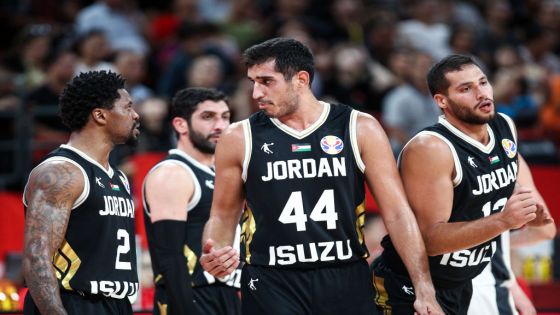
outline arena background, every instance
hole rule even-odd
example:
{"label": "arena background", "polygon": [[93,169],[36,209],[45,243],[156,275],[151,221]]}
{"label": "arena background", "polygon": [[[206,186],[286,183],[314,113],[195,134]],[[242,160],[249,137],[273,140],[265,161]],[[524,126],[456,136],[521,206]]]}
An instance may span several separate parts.
{"label": "arena background", "polygon": [[[57,97],[65,83],[77,73],[93,69],[105,69],[120,72],[128,81],[127,87],[141,116],[142,134],[136,147],[120,146],[112,154],[111,161],[126,172],[132,180],[136,209],[139,260],[143,295],[133,307],[139,312],[151,310],[152,279],[144,234],[140,187],[144,174],[174,143],[167,119],[169,100],[176,91],[187,86],[218,87],[229,95],[234,122],[248,117],[256,108],[251,99],[251,88],[239,55],[250,45],[275,36],[293,37],[311,47],[316,59],[316,73],[312,88],[320,100],[340,102],[374,115],[384,126],[396,154],[415,131],[434,122],[438,114],[426,88],[424,78],[426,71],[433,62],[450,53],[470,54],[478,58],[493,84],[497,108],[514,119],[519,129],[519,150],[529,163],[537,185],[558,224],[560,220],[560,201],[558,180],[560,176],[560,1],[553,0],[254,0],[99,0],[0,0],[0,194],[0,312],[18,312],[25,291],[20,271],[23,230],[22,190],[30,169],[48,152],[67,140],[68,132],[57,117]],[[514,270],[541,314],[560,314],[560,243],[558,239],[517,251],[512,254]],[[369,224],[376,228],[367,229],[371,240],[377,239],[384,226],[378,224],[375,201],[368,195]],[[378,245],[373,241],[370,252],[378,254]]]}

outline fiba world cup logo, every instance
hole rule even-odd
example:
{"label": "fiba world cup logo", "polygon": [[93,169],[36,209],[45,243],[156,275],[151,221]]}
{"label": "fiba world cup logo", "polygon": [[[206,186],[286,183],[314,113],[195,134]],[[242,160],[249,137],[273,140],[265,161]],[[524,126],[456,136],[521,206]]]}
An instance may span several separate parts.
{"label": "fiba world cup logo", "polygon": [[508,139],[503,139],[502,142],[502,146],[505,152],[509,158],[514,158],[516,153],[517,147],[516,149],[516,144],[512,141]]}
{"label": "fiba world cup logo", "polygon": [[335,136],[330,135],[322,138],[320,142],[321,147],[324,152],[331,155],[335,155],[341,152],[342,151],[344,146],[343,141],[339,138]]}

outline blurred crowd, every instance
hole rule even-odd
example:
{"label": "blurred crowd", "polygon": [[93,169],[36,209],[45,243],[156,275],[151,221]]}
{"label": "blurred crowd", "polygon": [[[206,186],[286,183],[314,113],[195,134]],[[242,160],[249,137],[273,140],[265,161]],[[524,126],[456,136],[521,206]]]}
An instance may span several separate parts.
{"label": "blurred crowd", "polygon": [[[173,137],[166,121],[170,98],[180,89],[190,86],[215,87],[229,94],[234,121],[248,117],[256,108],[251,98],[251,86],[240,58],[244,49],[265,39],[279,36],[296,38],[311,47],[315,56],[317,72],[312,87],[321,100],[339,102],[374,115],[384,125],[396,154],[411,136],[420,129],[436,122],[440,112],[429,94],[425,81],[425,73],[435,61],[450,53],[470,54],[478,58],[494,86],[496,107],[516,120],[519,130],[520,150],[530,162],[558,162],[560,135],[560,1],[556,0],[194,0],[97,0],[27,0],[23,1],[0,1],[0,19],[4,22],[0,37],[0,142],[2,173],[21,172],[13,181],[0,180],[0,188],[17,186],[26,170],[46,152],[67,139],[68,133],[55,114],[58,96],[67,81],[82,71],[106,69],[118,72],[127,79],[127,87],[141,116],[142,135],[137,146],[116,150],[113,160],[126,168],[127,157],[137,152],[164,151],[172,146]],[[18,154],[28,147],[27,155]]]}

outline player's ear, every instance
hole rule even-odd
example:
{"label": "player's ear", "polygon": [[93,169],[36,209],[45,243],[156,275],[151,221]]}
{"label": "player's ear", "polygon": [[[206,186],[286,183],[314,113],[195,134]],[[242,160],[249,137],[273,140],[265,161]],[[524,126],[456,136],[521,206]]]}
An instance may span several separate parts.
{"label": "player's ear", "polygon": [[310,85],[310,76],[308,72],[306,71],[299,71],[294,75],[293,79],[295,82],[298,88],[307,87]]}
{"label": "player's ear", "polygon": [[442,110],[448,107],[448,100],[446,96],[442,94],[435,94],[433,98],[436,103]]}
{"label": "player's ear", "polygon": [[98,124],[104,125],[107,123],[107,119],[106,115],[107,115],[106,111],[102,108],[96,108],[92,110],[91,115],[92,119]]}
{"label": "player's ear", "polygon": [[172,125],[177,133],[182,134],[188,134],[189,129],[188,127],[188,123],[186,119],[179,117],[174,117],[172,120]]}

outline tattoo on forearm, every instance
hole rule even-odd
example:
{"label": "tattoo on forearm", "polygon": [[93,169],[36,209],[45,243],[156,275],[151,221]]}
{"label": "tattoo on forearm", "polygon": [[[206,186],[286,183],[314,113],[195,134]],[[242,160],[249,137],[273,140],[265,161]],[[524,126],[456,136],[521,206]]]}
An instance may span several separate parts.
{"label": "tattoo on forearm", "polygon": [[80,177],[76,175],[72,168],[76,168],[66,163],[56,163],[37,170],[31,177],[27,188],[28,204],[25,222],[24,252],[23,269],[26,282],[35,303],[42,314],[66,314],[61,302],[58,284],[52,264],[52,256],[63,241],[68,221],[73,203],[83,187],[80,183]]}

